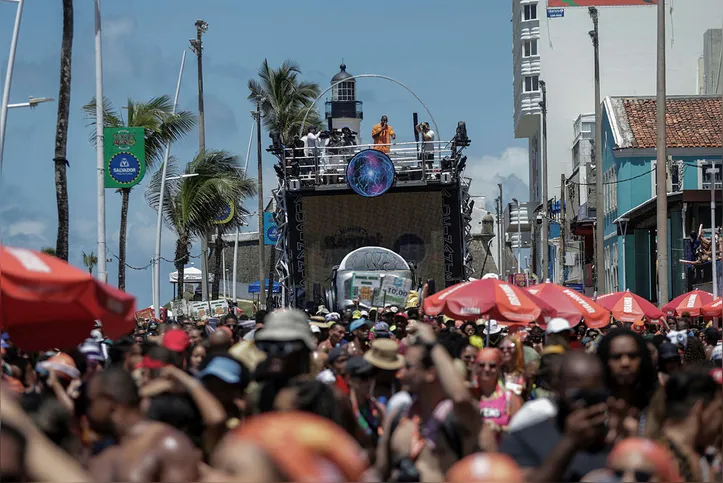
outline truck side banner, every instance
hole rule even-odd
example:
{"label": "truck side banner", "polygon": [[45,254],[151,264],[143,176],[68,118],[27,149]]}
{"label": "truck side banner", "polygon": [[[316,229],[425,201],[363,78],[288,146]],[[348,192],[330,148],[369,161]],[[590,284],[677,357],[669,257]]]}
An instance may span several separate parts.
{"label": "truck side banner", "polygon": [[548,0],[547,8],[578,7],[585,7],[594,6],[598,7],[605,6],[632,6],[639,5],[637,6],[653,5],[657,4],[657,0]]}

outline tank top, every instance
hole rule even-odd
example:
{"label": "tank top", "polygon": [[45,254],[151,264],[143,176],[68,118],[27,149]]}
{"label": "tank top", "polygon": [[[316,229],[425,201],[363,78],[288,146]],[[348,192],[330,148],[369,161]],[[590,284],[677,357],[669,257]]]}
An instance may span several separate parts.
{"label": "tank top", "polygon": [[496,424],[502,427],[506,427],[509,423],[510,419],[509,396],[509,391],[502,387],[498,384],[497,388],[493,394],[488,399],[480,399],[479,405],[480,411],[480,415],[483,421],[488,421]]}

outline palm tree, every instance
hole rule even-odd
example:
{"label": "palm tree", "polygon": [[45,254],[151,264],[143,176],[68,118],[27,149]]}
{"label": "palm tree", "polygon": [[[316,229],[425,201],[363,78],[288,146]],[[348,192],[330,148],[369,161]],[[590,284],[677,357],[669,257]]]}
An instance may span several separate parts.
{"label": "palm tree", "polygon": [[60,75],[54,158],[55,181],[58,221],[56,248],[56,255],[67,262],[69,255],[69,208],[66,170],[68,166],[67,157],[67,140],[71,84],[72,49],[74,30],[74,17],[73,0],[63,0],[63,27],[60,66]]}
{"label": "palm tree", "polygon": [[[213,220],[219,218],[229,202],[234,204],[234,216],[224,227],[230,229],[240,225],[249,213],[243,206],[244,199],[257,193],[253,180],[246,179],[239,167],[239,158],[224,151],[208,150],[199,154],[186,166],[183,174],[195,174],[196,176],[166,181],[163,206],[163,217],[166,224],[177,236],[174,263],[178,273],[178,286],[183,288],[184,276],[184,267],[189,261],[191,245],[193,240],[212,233],[218,227]],[[161,172],[157,171],[152,177],[146,191],[146,199],[151,207],[158,210],[161,180]],[[170,161],[167,170],[167,176],[172,177],[181,174],[177,165]],[[217,265],[215,280],[219,278],[220,261]]]}
{"label": "palm tree", "polygon": [[[283,143],[288,144],[302,127],[301,123],[307,109],[321,92],[318,84],[300,81],[301,70],[297,64],[289,60],[285,61],[278,69],[271,68],[266,58],[258,72],[259,80],[251,79],[247,83],[250,91],[248,99],[254,102],[260,97],[264,98],[261,104],[264,126],[268,132],[279,134]],[[317,110],[311,109],[305,125],[322,126]]]}
{"label": "palm tree", "polygon": [[82,253],[83,257],[83,263],[88,269],[90,274],[92,275],[94,266],[98,264],[98,259],[93,251],[87,254],[83,251]]}
{"label": "palm tree", "polygon": [[[114,110],[109,100],[104,99],[103,103],[104,117],[104,127],[143,127],[145,131],[145,163],[147,169],[152,169],[162,162],[165,146],[169,143],[176,142],[192,130],[196,122],[195,115],[188,111],[173,113],[173,102],[168,95],[151,98],[148,102],[137,102],[131,99],[127,100],[127,122],[124,123],[122,113]],[[118,190],[122,197],[118,261],[119,265],[118,274],[118,288],[125,290],[126,245],[129,196],[132,188],[122,188]],[[91,121],[90,125],[95,128],[96,106],[96,102],[94,98],[90,103],[83,107],[87,116]],[[94,128],[90,139],[95,143],[95,130]]]}
{"label": "palm tree", "polygon": [[56,249],[52,247],[45,247],[41,249],[41,252],[47,254],[47,255],[56,256]]}

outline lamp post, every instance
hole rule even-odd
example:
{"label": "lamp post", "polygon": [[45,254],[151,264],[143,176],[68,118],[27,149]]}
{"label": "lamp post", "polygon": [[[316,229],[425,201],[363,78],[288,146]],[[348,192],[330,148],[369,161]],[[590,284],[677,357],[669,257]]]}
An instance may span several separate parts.
{"label": "lamp post", "polygon": [[622,291],[627,291],[626,272],[626,238],[629,220],[629,218],[623,217],[618,220],[618,222],[622,232],[622,249],[623,253],[622,274],[622,279],[623,283],[622,287]]}
{"label": "lamp post", "polygon": [[259,295],[259,309],[263,308],[263,302],[265,299],[265,270],[264,261],[265,257],[264,234],[264,227],[263,184],[262,169],[263,171],[262,158],[261,133],[261,105],[266,99],[262,97],[257,97],[257,108],[254,115],[257,123],[257,166],[258,172],[257,176],[258,188],[258,233],[259,255],[259,282],[260,286]]}
{"label": "lamp post", "polygon": [[542,246],[543,250],[542,257],[542,265],[541,269],[542,275],[542,280],[549,278],[549,227],[548,198],[548,182],[547,175],[548,171],[547,142],[547,94],[546,83],[541,80],[539,82],[542,93],[542,101],[539,103],[542,111],[542,196],[543,200],[542,217]]}
{"label": "lamp post", "polygon": [[521,237],[521,219],[520,202],[515,198],[513,198],[513,202],[517,205],[517,232],[518,236],[517,243],[517,261],[518,265],[517,269],[517,273],[521,273],[521,248],[522,244]]}
{"label": "lamp post", "polygon": [[595,249],[595,290],[598,295],[606,293],[606,288],[601,275],[604,265],[604,220],[602,166],[602,119],[600,73],[599,42],[599,17],[598,10],[594,7],[589,7],[589,13],[593,22],[593,30],[589,32],[594,48],[595,124],[595,147],[596,195],[596,214],[594,251]]}
{"label": "lamp post", "polygon": [[55,100],[55,98],[41,97],[43,98],[36,98],[31,96],[28,102],[20,103],[9,104],[7,109],[16,108],[21,108],[28,107],[34,109],[38,104],[47,102],[51,102]]}
{"label": "lamp post", "polygon": [[105,190],[104,134],[103,133],[104,119],[103,98],[102,35],[100,0],[95,0],[95,58],[96,104],[96,155],[97,219],[97,245],[98,265],[97,278],[103,282],[107,282],[106,233]]}
{"label": "lamp post", "polygon": [[[160,190],[156,230],[155,255],[154,253],[153,265],[155,281],[153,297],[154,305],[154,316],[159,319],[160,309],[160,260],[162,229],[162,218],[167,168],[170,155],[170,141],[166,147],[162,169],[162,174]],[[174,98],[173,111],[174,115],[176,112],[185,63],[186,53],[184,49],[182,56],[181,64]]]}
{"label": "lamp post", "polygon": [[715,188],[716,174],[721,171],[715,165],[707,170],[709,172],[711,183],[710,187],[711,195],[710,207],[711,219],[711,258],[713,262],[712,267],[712,284],[714,297],[718,295],[717,264],[717,249],[716,230],[715,207],[715,195],[716,191]]}
{"label": "lamp post", "polygon": [[11,42],[5,81],[2,98],[2,102],[0,106],[0,170],[2,169],[2,165],[5,135],[6,129],[7,112],[9,107],[9,99],[16,51],[23,8],[24,0],[3,0],[17,4],[16,14]]}

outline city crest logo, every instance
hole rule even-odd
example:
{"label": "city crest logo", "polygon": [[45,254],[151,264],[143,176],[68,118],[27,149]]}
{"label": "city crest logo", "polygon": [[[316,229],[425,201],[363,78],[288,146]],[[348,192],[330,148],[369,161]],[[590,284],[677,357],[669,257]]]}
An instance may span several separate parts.
{"label": "city crest logo", "polygon": [[129,149],[133,147],[136,143],[135,134],[130,132],[120,131],[113,134],[113,144],[116,148],[121,149]]}

